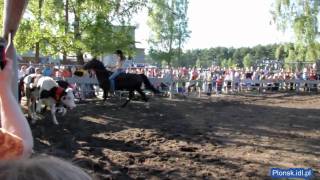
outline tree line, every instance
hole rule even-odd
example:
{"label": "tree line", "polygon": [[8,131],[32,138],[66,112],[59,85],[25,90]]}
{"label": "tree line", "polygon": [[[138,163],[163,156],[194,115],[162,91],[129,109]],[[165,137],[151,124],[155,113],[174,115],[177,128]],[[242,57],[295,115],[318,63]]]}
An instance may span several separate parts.
{"label": "tree line", "polygon": [[[231,48],[223,47],[218,47],[206,49],[201,49],[187,50],[182,53],[181,57],[175,56],[172,60],[171,65],[175,67],[208,67],[212,65],[218,65],[222,67],[250,67],[264,60],[272,60],[279,61],[279,63],[284,64],[286,68],[294,67],[295,63],[302,62],[314,62],[319,59],[320,51],[320,44],[317,43],[318,49],[318,56],[309,56],[308,48],[302,49],[298,46],[293,43],[288,43],[284,44],[259,45],[252,47]],[[150,62],[155,64],[164,66],[168,65],[166,61],[160,58],[156,57],[150,55],[148,58]]]}
{"label": "tree line", "polygon": [[[214,64],[226,67],[249,67],[261,60],[268,59],[274,59],[282,62],[286,68],[292,68],[298,62],[307,62],[311,63],[320,59],[319,28],[319,24],[320,0],[274,0],[271,12],[273,16],[272,22],[277,25],[278,29],[284,32],[289,31],[294,32],[296,42],[277,45],[278,44],[263,46],[259,45],[252,48],[248,48],[244,47],[240,48],[229,48],[221,47],[205,49],[188,50],[181,54],[179,49],[170,49],[171,55],[168,59],[168,54],[159,52],[158,50],[151,48],[149,53],[151,61],[160,64],[164,64],[176,66],[191,66],[206,67]],[[187,40],[188,35],[188,31],[186,31],[186,38],[183,40]]]}

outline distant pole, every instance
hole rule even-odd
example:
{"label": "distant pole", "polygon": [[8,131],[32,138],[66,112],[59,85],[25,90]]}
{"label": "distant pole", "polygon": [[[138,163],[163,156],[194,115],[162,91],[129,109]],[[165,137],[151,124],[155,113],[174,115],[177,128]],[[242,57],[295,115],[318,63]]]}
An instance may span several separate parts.
{"label": "distant pole", "polygon": [[3,15],[4,19],[3,24],[3,37],[6,39],[9,46],[7,48],[7,57],[12,59],[13,61],[13,69],[14,73],[13,77],[12,88],[13,93],[15,96],[17,100],[18,98],[18,74],[17,57],[15,48],[13,42],[14,37],[19,25],[21,19],[28,2],[27,0],[5,0],[4,3],[4,8]]}

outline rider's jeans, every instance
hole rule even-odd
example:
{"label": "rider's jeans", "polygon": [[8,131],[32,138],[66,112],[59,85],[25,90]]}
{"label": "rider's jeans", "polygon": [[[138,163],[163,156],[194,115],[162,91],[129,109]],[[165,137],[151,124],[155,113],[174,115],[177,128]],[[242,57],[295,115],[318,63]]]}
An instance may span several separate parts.
{"label": "rider's jeans", "polygon": [[118,69],[109,77],[110,83],[110,89],[111,91],[115,91],[115,79],[119,74],[123,72],[123,70],[122,69]]}

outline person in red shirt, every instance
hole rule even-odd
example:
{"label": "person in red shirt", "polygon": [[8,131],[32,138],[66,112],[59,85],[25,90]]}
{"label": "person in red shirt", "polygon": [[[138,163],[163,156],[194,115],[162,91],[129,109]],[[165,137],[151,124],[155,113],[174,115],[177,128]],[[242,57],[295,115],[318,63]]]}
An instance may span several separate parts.
{"label": "person in red shirt", "polygon": [[216,82],[216,86],[217,90],[216,88],[216,94],[221,94],[222,93],[222,89],[224,80],[223,76],[220,75],[217,79]]}
{"label": "person in red shirt", "polygon": [[64,68],[62,72],[62,77],[67,78],[72,76],[71,72],[68,68]]}
{"label": "person in red shirt", "polygon": [[317,80],[316,73],[313,71],[312,71],[309,76],[309,80]]}
{"label": "person in red shirt", "polygon": [[198,77],[198,73],[195,67],[192,72],[192,76],[191,80],[196,80]]}

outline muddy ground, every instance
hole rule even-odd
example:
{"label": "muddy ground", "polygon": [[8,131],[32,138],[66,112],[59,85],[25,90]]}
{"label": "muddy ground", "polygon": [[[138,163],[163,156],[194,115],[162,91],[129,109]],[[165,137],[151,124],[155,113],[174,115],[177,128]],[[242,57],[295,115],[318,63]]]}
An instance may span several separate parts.
{"label": "muddy ground", "polygon": [[99,100],[90,100],[78,104],[77,108],[68,112],[65,117],[58,116],[59,126],[54,126],[48,114],[43,120],[31,125],[35,139],[35,154],[43,153],[71,160],[100,179],[242,179],[270,179],[268,174],[271,167],[284,167],[288,168],[297,167],[312,168],[315,172],[316,179],[320,178],[320,95],[304,95],[270,94],[268,95],[226,95],[198,98],[177,98],[172,100],[164,98],[151,98],[149,104],[138,102],[133,102],[123,109],[119,108],[119,101],[115,98],[109,99],[106,104]]}

